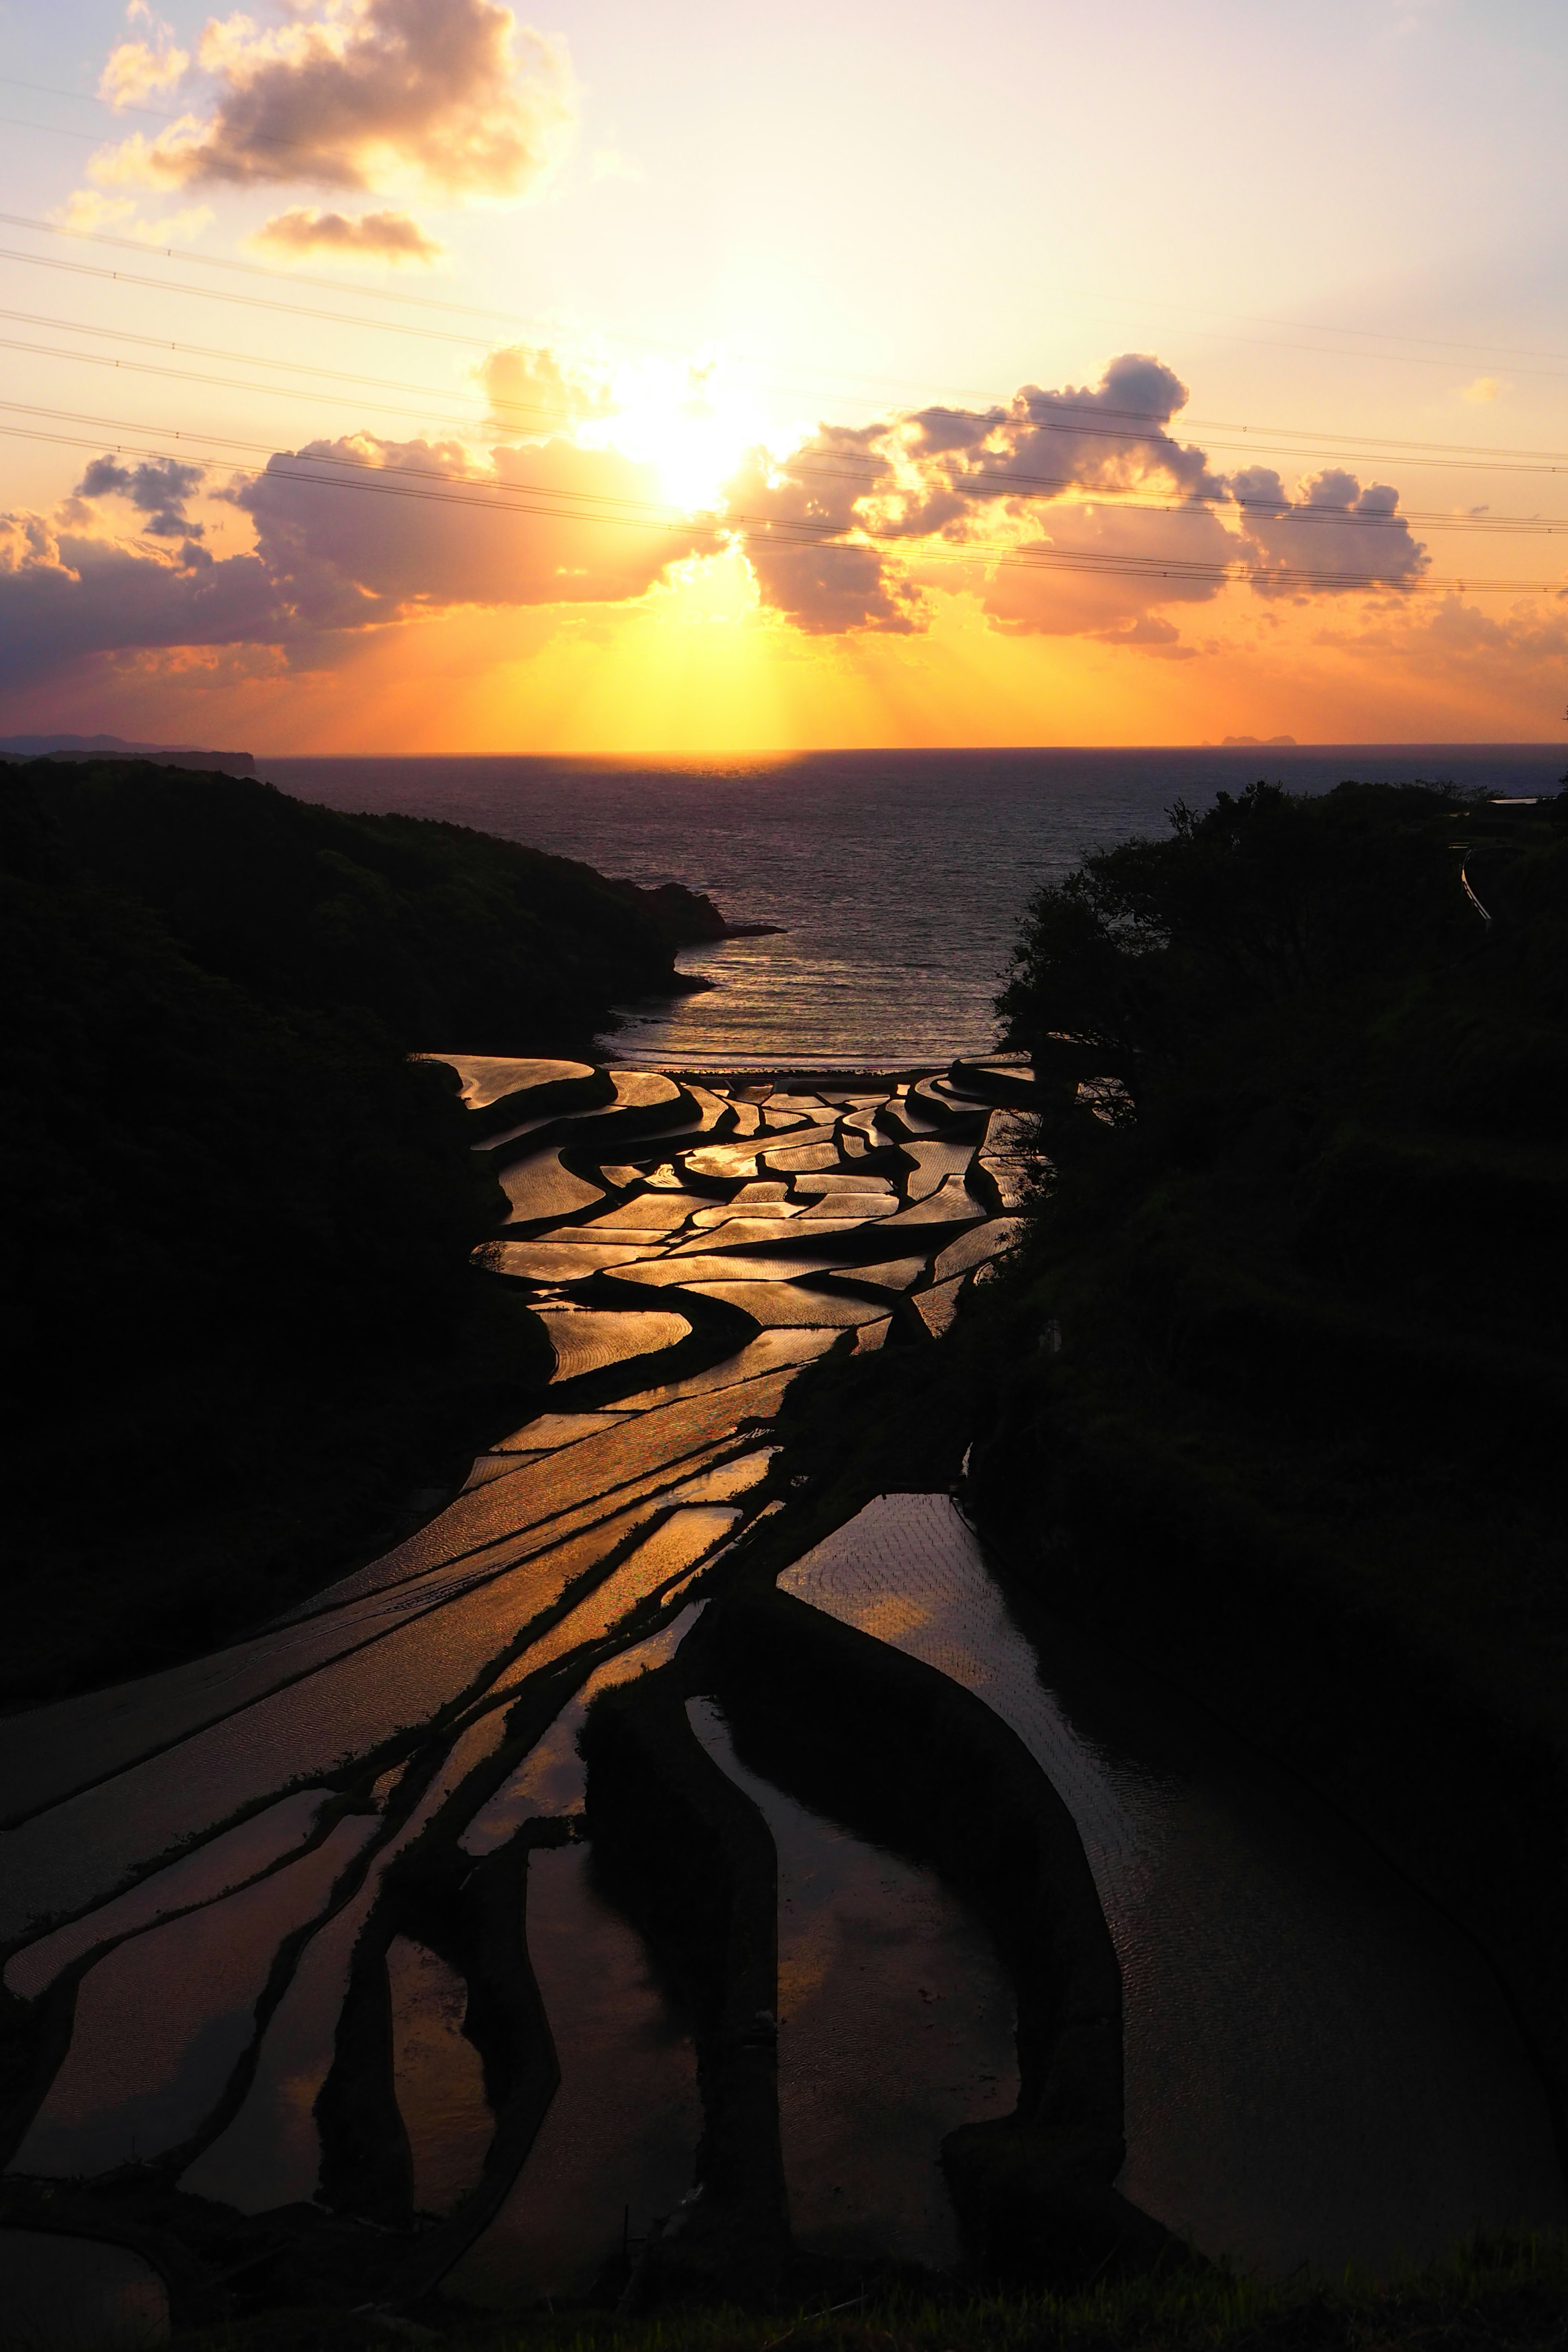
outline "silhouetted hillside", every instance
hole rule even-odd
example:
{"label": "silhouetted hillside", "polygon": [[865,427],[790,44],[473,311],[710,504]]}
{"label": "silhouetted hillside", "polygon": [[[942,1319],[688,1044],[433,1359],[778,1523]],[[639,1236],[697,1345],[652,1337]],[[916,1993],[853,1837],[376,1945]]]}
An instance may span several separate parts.
{"label": "silhouetted hillside", "polygon": [[6,785],[31,793],[63,866],[151,908],[200,968],[239,983],[267,1003],[374,1013],[400,1048],[527,1054],[584,1048],[617,1001],[689,985],[674,976],[671,951],[687,935],[680,908],[650,898],[584,866],[450,824],[399,816],[349,816],[291,799],[264,782],[115,761],[25,769]]}
{"label": "silhouetted hillside", "polygon": [[0,1378],[27,1474],[12,1514],[9,1670],[0,1696],[132,1670],[219,1637],[420,1513],[419,1491],[459,1480],[475,1444],[518,1419],[517,1402],[550,1362],[537,1321],[473,1272],[470,1254],[505,1212],[494,1176],[478,1171],[451,1070],[407,1057],[424,1046],[539,1053],[586,1042],[614,999],[673,984],[668,920],[589,869],[446,825],[333,815],[245,780],[120,762],[0,770]]}
{"label": "silhouetted hillside", "polygon": [[1094,1622],[1292,1760],[1357,1816],[1498,1952],[1568,2106],[1568,1611],[1561,1504],[1568,1282],[1568,799],[1538,806],[1479,803],[1436,790],[1351,786],[1305,801],[1261,786],[1197,819],[1178,809],[1170,839],[1127,844],[1036,897],[1003,1005],[1012,1037],[1037,1057],[1042,1144],[1055,1168],[1027,1257],[973,1322],[986,1357],[973,1469],[978,1509],[1042,1600]]}

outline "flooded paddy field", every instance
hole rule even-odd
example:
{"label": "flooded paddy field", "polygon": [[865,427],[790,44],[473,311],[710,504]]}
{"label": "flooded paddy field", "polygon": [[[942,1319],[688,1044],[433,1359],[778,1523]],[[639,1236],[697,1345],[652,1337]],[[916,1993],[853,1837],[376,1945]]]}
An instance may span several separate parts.
{"label": "flooded paddy field", "polygon": [[[1019,1604],[947,1494],[884,1496],[811,1551],[795,1543],[773,1429],[791,1382],[825,1356],[936,1347],[1014,1236],[1026,1183],[1029,1071],[1006,1056],[911,1078],[737,1082],[455,1055],[472,1123],[510,1205],[486,1265],[538,1308],[555,1361],[535,1413],[476,1459],[462,1492],[405,1541],[216,1654],[0,1722],[0,2012],[5,2026],[0,2289],[22,2295],[74,2237],[100,2250],[69,2272],[84,2344],[222,2316],[233,2300],[410,2304],[434,2293],[487,2308],[788,2273],[790,2263],[959,2264],[1002,2233],[1147,2251],[1163,2233],[1267,2275],[1431,2254],[1478,2223],[1561,2219],[1563,2187],[1542,2096],[1494,1982],[1471,1950],[1344,1830],[1172,1698]],[[865,1702],[813,1743],[818,1664]],[[947,1785],[923,1814],[907,1794],[941,1760]]]}

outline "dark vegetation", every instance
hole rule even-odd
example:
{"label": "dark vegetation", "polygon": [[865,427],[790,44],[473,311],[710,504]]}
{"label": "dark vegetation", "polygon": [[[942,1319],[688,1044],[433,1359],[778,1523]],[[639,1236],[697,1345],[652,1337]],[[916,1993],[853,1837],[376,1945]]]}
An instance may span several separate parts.
{"label": "dark vegetation", "polygon": [[403,1533],[448,1497],[477,1446],[512,1424],[550,1362],[540,1328],[517,1298],[475,1274],[469,1255],[505,1213],[494,1175],[471,1152],[452,1072],[409,1057],[423,1049],[580,1054],[616,999],[675,987],[671,950],[705,908],[648,904],[587,868],[443,824],[341,815],[289,800],[263,783],[125,761],[0,769],[0,1374],[15,1461],[0,1705],[133,1674],[209,1646]]}
{"label": "dark vegetation", "polygon": [[1198,819],[1178,808],[1171,837],[1104,853],[1035,901],[1001,1010],[1037,1061],[1047,1186],[1023,1262],[976,1302],[970,1338],[973,1507],[1032,1591],[1143,1656],[1308,1775],[1477,1934],[1494,1956],[1563,2105],[1568,2104],[1568,1608],[1563,1495],[1568,1168],[1568,801],[1531,807],[1468,803],[1440,790],[1351,785],[1308,801],[1261,785]]}

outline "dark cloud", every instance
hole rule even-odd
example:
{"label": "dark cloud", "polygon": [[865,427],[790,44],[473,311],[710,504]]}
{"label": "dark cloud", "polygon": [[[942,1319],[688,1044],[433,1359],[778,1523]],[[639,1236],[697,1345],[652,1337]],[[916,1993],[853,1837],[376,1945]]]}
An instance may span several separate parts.
{"label": "dark cloud", "polygon": [[287,255],[300,256],[325,252],[342,257],[395,263],[410,260],[427,263],[438,258],[443,250],[407,214],[384,210],[356,215],[294,207],[268,220],[251,242]]}
{"label": "dark cloud", "polygon": [[[972,547],[984,577],[983,605],[994,626],[1012,633],[1084,634],[1152,650],[1170,642],[1143,618],[1165,606],[1207,602],[1243,570],[1264,594],[1331,594],[1367,585],[1409,586],[1428,561],[1397,512],[1397,492],[1331,468],[1287,493],[1276,472],[1254,467],[1230,480],[1212,469],[1205,451],[1169,429],[1189,394],[1174,371],[1150,354],[1127,353],[1110,362],[1097,386],[1050,391],[1026,384],[1008,404],[971,411],[945,405],[890,415],[863,428],[822,428],[776,465],[754,457],[729,487],[729,508],[764,601],[808,630],[921,625],[926,609],[909,591],[924,547],[950,558]],[[808,564],[797,544],[808,531],[816,541]]]}
{"label": "dark cloud", "polygon": [[274,457],[264,473],[229,494],[254,523],[258,553],[297,610],[329,627],[459,604],[519,605],[619,602],[645,593],[668,565],[710,543],[689,526],[670,523],[655,469],[609,451],[587,450],[562,439],[538,446],[497,450],[484,467],[461,445],[416,439],[400,444],[362,435],[309,444],[298,455]]}
{"label": "dark cloud", "polygon": [[[416,440],[397,445],[363,435],[275,456],[265,472],[215,494],[251,518],[256,552],[215,561],[180,509],[202,479],[202,468],[164,461],[131,467],[108,456],[90,464],[58,528],[38,515],[0,516],[0,683],[14,684],[58,671],[89,656],[141,649],[239,646],[280,646],[302,663],[331,658],[331,639],[464,605],[496,607],[626,602],[645,593],[672,562],[711,546],[711,535],[668,519],[653,467],[560,441],[541,447],[497,450],[488,465],[459,445]],[[120,544],[90,530],[94,499],[128,497],[150,518],[149,535],[182,541],[177,551]]]}
{"label": "dark cloud", "polygon": [[1326,469],[1300,482],[1293,498],[1287,493],[1277,470],[1254,466],[1233,476],[1230,486],[1243,518],[1245,558],[1255,567],[1252,583],[1261,594],[1298,596],[1325,593],[1319,581],[1331,581],[1335,589],[1410,585],[1428,568],[1429,558],[1397,512],[1399,492],[1387,485],[1373,484],[1363,488],[1356,476],[1339,468]]}
{"label": "dark cloud", "polygon": [[563,47],[518,22],[497,0],[349,0],[313,16],[289,8],[279,26],[264,29],[245,14],[209,22],[201,40],[197,65],[218,85],[216,107],[205,120],[188,115],[152,142],[138,134],[94,163],[93,177],[179,187],[301,183],[343,189],[372,189],[391,171],[416,170],[431,186],[448,193],[515,196],[547,173],[574,121],[574,82]]}
{"label": "dark cloud", "polygon": [[143,528],[148,534],[159,538],[200,540],[205,527],[186,518],[185,504],[205,479],[205,467],[169,459],[148,461],[129,468],[108,456],[91,462],[73,495],[77,499],[91,499],[111,495],[125,497],[146,519]]}
{"label": "dark cloud", "polygon": [[875,425],[861,429],[825,426],[781,463],[754,450],[726,488],[726,500],[765,604],[780,612],[807,634],[837,634],[857,628],[896,634],[913,634],[930,624],[924,597],[885,553],[855,536],[899,504],[897,478],[891,460],[880,446],[887,428]]}
{"label": "dark cloud", "polygon": [[289,630],[289,617],[282,612],[265,566],[255,557],[235,557],[219,563],[188,540],[180,555],[160,555],[67,530],[58,534],[37,516],[0,516],[0,684],[16,687],[58,674],[87,656],[133,650],[276,642]]}

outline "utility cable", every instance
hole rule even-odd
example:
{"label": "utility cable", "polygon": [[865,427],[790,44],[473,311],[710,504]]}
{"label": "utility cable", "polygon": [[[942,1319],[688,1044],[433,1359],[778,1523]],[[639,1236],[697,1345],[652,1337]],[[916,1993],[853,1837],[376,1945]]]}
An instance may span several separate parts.
{"label": "utility cable", "polygon": [[[984,499],[1054,499],[1077,489],[1080,503],[1112,507],[1119,511],[1173,514],[1209,511],[1257,514],[1274,520],[1309,522],[1328,527],[1405,530],[1410,526],[1487,535],[1552,536],[1568,533],[1568,519],[1534,516],[1455,515],[1447,510],[1405,509],[1388,513],[1304,505],[1233,492],[1173,497],[1096,485],[1079,477],[977,472],[937,477],[933,484],[913,487],[954,490]],[[0,334],[0,348],[168,380],[298,401],[302,394],[292,385],[247,383],[192,371],[35,343]],[[354,395],[356,408],[420,418],[469,434],[483,426],[483,418],[437,415],[428,409]],[[791,478],[867,479],[849,470],[805,461],[785,460],[781,469]],[[902,486],[872,476],[863,495],[900,496]],[[524,410],[520,404],[496,403],[516,414],[546,419],[548,412]],[[40,406],[33,414],[66,414]],[[557,411],[552,422],[569,422]],[[126,337],[142,343],[153,339]]]}
{"label": "utility cable", "polygon": [[[647,502],[520,483],[466,488],[421,487],[434,481],[456,486],[468,478],[422,468],[377,466],[334,454],[312,467],[279,464],[275,455],[265,467],[225,461],[238,475],[479,509],[498,514],[525,514],[658,531],[724,548],[733,541],[855,551],[868,548],[904,557],[916,572],[937,566],[996,563],[1006,569],[1059,569],[1101,574],[1184,580],[1217,586],[1235,580],[1280,591],[1436,593],[1497,593],[1519,595],[1547,593],[1551,584],[1537,581],[1389,576],[1363,569],[1342,572],[1237,562],[1219,564],[1196,560],[1066,549],[1038,542],[970,542],[939,549],[858,528],[853,537],[839,526],[736,512],[696,517]],[[189,457],[194,445],[258,447],[216,436],[174,434],[182,449],[120,443],[114,452],[167,463]],[[0,425],[5,437],[101,451],[103,441]],[[363,467],[360,478],[340,478],[325,467]],[[0,403],[0,411],[50,415],[20,404]]]}

